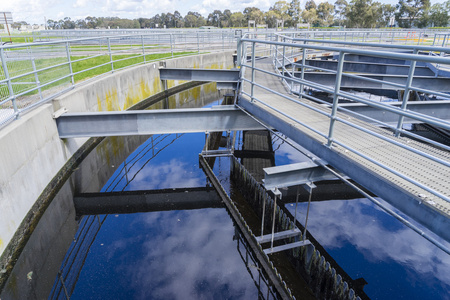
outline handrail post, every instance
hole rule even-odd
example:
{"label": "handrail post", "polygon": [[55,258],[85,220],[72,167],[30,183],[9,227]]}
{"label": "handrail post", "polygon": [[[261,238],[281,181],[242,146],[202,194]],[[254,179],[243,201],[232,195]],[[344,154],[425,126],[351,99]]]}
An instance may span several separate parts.
{"label": "handrail post", "polygon": [[174,57],[173,48],[173,38],[171,33],[170,36],[170,41],[171,49],[171,53],[172,59]]}
{"label": "handrail post", "polygon": [[143,60],[144,64],[146,63],[145,50],[144,37],[142,34],[141,37],[142,48],[143,56]]}
{"label": "handrail post", "polygon": [[111,46],[110,39],[108,36],[107,40],[108,52],[109,52],[111,67],[111,71],[113,74],[114,70],[113,59],[112,60]]}
{"label": "handrail post", "polygon": [[19,113],[20,113],[17,107],[16,99],[9,74],[5,56],[4,52],[4,48],[0,48],[0,56],[2,63],[3,70],[7,84],[13,107],[14,111],[14,114],[17,120],[19,117]]}
{"label": "handrail post", "polygon": [[199,34],[197,31],[196,35],[197,39],[197,47],[198,55],[200,52],[199,43],[200,45],[199,38]]}
{"label": "handrail post", "polygon": [[301,81],[299,89],[299,96],[302,97],[304,85],[303,83],[305,71],[306,59],[306,49],[305,47],[307,43],[305,40],[303,43],[304,45],[302,51],[302,64],[301,77]]}
{"label": "handrail post", "polygon": [[35,57],[31,58],[32,67],[33,67],[34,74],[36,85],[38,88],[39,95],[41,100],[43,100],[42,91],[40,85],[39,76],[38,78],[37,70],[34,58]]}
{"label": "handrail post", "polygon": [[[402,103],[400,110],[406,111],[408,100],[409,100],[410,88],[412,84],[413,79],[416,65],[416,61],[415,60],[411,60],[410,67],[407,80],[405,87]],[[400,115],[398,121],[397,126],[395,132],[395,137],[399,137],[402,127],[403,127],[404,117],[403,115]],[[415,49],[413,53],[417,55],[417,49]]]}
{"label": "handrail post", "polygon": [[[286,51],[285,47],[286,49],[285,45],[283,45],[282,60],[282,64],[281,66],[283,77],[287,76],[285,74],[286,69],[285,66],[285,49]],[[283,38],[283,43],[285,43],[285,38]]]}
{"label": "handrail post", "polygon": [[[279,45],[275,44],[275,57],[274,55],[275,61],[275,68],[278,68],[278,46]],[[275,36],[276,37],[275,42],[278,42],[278,36],[276,33]]]}
{"label": "handrail post", "polygon": [[255,46],[256,42],[253,41],[252,44],[252,52],[251,57],[252,63],[251,80],[251,102],[254,102],[254,96],[255,72]]}
{"label": "handrail post", "polygon": [[237,67],[241,67],[242,61],[242,44],[243,44],[241,40],[241,37],[238,37],[237,40]]}
{"label": "handrail post", "polygon": [[333,104],[331,113],[330,118],[330,123],[327,146],[331,148],[333,141],[334,127],[336,119],[336,115],[338,107],[338,94],[340,90],[344,62],[344,58],[345,54],[341,51],[339,53],[339,59],[337,69],[335,87],[333,98]]}
{"label": "handrail post", "polygon": [[[293,80],[295,77],[295,65],[294,52],[294,48],[292,45],[291,50],[291,64],[292,73],[291,75]],[[290,93],[293,93],[294,87],[294,80],[291,81]],[[292,39],[291,43],[294,44],[295,32],[294,35]]]}
{"label": "handrail post", "polygon": [[66,52],[69,65],[69,71],[71,75],[72,86],[74,86],[74,81],[73,68],[70,55],[70,51],[69,42],[66,42]]}

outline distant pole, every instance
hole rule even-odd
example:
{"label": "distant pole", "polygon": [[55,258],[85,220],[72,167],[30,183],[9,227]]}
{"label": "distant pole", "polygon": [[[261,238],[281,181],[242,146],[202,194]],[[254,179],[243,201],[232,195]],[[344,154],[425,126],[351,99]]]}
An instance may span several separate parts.
{"label": "distant pole", "polygon": [[12,42],[12,41],[11,37],[10,32],[7,21],[6,14],[4,11],[3,13],[5,21],[5,24],[7,28],[9,37],[10,39],[11,44]]}

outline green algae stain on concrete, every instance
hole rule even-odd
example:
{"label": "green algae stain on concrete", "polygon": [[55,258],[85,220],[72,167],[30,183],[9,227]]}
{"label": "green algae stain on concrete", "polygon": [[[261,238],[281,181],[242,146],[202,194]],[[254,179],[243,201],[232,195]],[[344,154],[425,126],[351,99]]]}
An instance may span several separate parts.
{"label": "green algae stain on concrete", "polygon": [[153,79],[153,87],[152,91],[154,95],[155,94],[161,91],[162,90],[161,85],[161,81],[159,77],[157,77]]}
{"label": "green algae stain on concrete", "polygon": [[99,96],[97,96],[98,111],[103,111],[102,104],[102,102]]}
{"label": "green algae stain on concrete", "polygon": [[106,92],[106,96],[105,100],[106,104],[106,110],[109,111],[119,111],[120,109],[118,96],[116,88],[111,91],[110,92]]}
{"label": "green algae stain on concrete", "polygon": [[153,94],[151,89],[147,83],[146,83],[142,78],[136,88],[129,86],[127,94],[125,98],[125,102],[123,108],[123,110],[125,110],[144,99],[152,95]]}
{"label": "green algae stain on concrete", "polygon": [[113,137],[109,137],[97,146],[96,149],[97,154],[101,156],[98,157],[104,157],[106,161],[106,164],[111,167],[117,167],[112,165],[112,162],[115,162],[114,158],[118,156],[120,153],[120,151],[123,151],[125,145],[124,141],[124,137],[118,136],[111,136]]}

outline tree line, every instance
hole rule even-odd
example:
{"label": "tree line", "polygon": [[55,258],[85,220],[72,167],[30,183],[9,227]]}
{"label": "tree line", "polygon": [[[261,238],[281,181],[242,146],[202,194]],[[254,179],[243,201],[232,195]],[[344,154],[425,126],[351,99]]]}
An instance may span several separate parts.
{"label": "tree line", "polygon": [[285,1],[281,0],[276,2],[266,13],[256,7],[247,7],[241,12],[232,12],[228,9],[222,10],[215,10],[204,17],[200,13],[190,11],[183,17],[179,11],[157,14],[149,18],[127,19],[115,17],[86,17],[85,19],[73,20],[67,17],[58,21],[52,20],[47,21],[48,28],[55,29],[67,29],[122,28],[195,28],[203,26],[212,26],[221,28],[234,27],[246,27],[249,20],[253,20],[258,24],[263,24],[270,28],[277,27],[277,20],[283,20],[284,27],[296,27],[298,23],[307,23],[312,27],[345,26],[351,28],[366,28],[389,27],[394,19],[398,26],[405,28],[417,27],[421,28],[430,26],[437,27],[447,27],[450,20],[450,0],[443,3],[438,3],[431,5],[430,0],[401,0],[395,5],[385,4],[371,0],[337,0],[334,5],[328,2],[323,2],[317,5],[314,0],[307,1],[303,10],[300,6],[300,0]]}

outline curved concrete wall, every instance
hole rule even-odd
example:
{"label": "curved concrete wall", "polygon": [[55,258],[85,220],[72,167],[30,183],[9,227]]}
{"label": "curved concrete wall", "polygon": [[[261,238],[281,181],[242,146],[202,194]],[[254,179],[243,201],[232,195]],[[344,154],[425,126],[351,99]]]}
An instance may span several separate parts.
{"label": "curved concrete wall", "polygon": [[[40,194],[75,151],[79,149],[87,139],[72,139],[65,141],[59,139],[55,122],[51,114],[63,106],[70,112],[118,110],[124,110],[144,99],[163,90],[158,68],[164,65],[171,68],[219,68],[228,69],[233,67],[232,51],[195,56],[191,56],[153,63],[134,67],[111,74],[77,88],[55,99],[52,104],[45,104],[33,110],[0,131],[0,251],[1,255],[0,266],[0,272],[6,259],[4,251],[22,222],[26,222],[25,217],[35,203]],[[180,93],[171,100],[183,103],[189,95],[185,93]],[[179,81],[168,81],[168,88],[183,83]]]}

